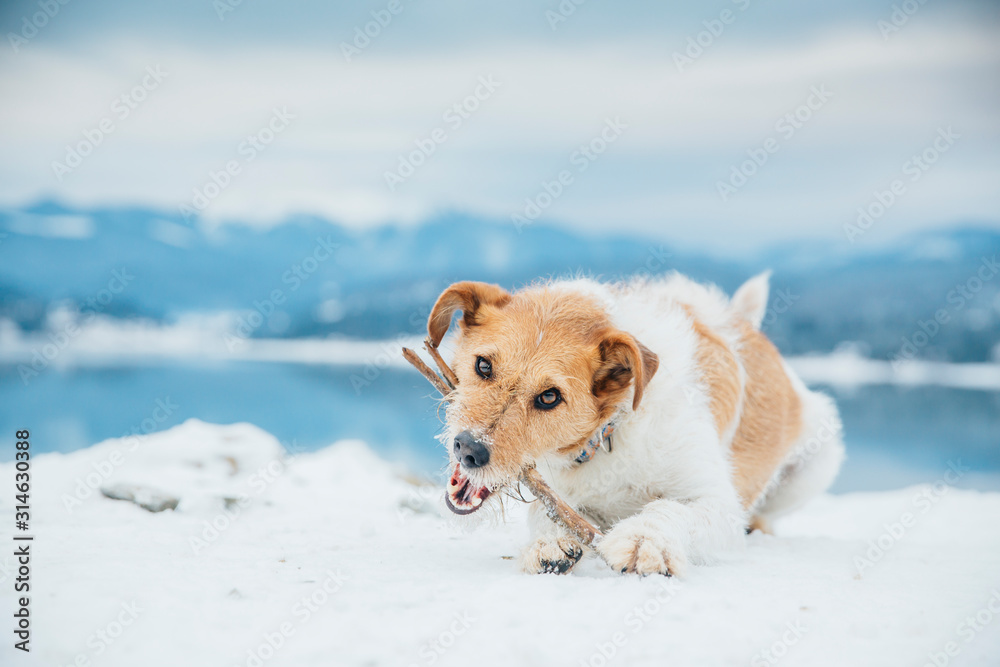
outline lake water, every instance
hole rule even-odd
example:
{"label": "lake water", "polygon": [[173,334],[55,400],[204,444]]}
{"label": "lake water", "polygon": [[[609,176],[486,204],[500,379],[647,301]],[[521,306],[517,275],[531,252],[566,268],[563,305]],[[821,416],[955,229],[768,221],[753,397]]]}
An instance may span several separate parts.
{"label": "lake water", "polygon": [[[380,455],[433,477],[444,464],[444,450],[434,438],[440,427],[433,391],[422,377],[407,369],[387,369],[363,387],[354,382],[363,371],[361,367],[230,361],[198,363],[174,362],[48,369],[25,384],[13,365],[0,365],[0,431],[5,441],[18,429],[30,428],[34,453],[73,451],[107,438],[168,428],[192,417],[214,423],[251,422],[270,432],[289,447],[312,451],[340,439],[355,438],[368,442]],[[952,461],[973,468],[956,486],[1000,491],[1000,392],[964,390],[939,387],[864,386],[848,392],[824,388],[836,398],[844,418],[849,457],[833,490],[844,491],[888,489],[940,479]],[[13,447],[4,447],[0,456],[4,461],[13,459]]]}

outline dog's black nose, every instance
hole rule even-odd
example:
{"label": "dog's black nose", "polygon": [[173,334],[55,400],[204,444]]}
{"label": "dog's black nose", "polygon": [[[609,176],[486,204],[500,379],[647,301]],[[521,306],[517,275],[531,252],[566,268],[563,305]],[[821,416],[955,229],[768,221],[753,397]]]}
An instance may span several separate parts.
{"label": "dog's black nose", "polygon": [[478,468],[486,465],[489,461],[490,457],[489,450],[470,431],[466,430],[458,434],[455,439],[454,444],[454,449],[457,460],[466,468]]}

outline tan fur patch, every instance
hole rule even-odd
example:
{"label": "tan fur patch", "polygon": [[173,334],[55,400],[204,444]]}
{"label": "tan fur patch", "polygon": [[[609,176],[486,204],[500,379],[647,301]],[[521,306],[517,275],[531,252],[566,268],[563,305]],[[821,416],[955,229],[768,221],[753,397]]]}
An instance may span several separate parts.
{"label": "tan fur patch", "polygon": [[741,420],[731,446],[735,485],[746,508],[754,504],[793,446],[801,431],[801,402],[784,369],[779,352],[765,336],[745,322],[740,324],[741,344],[739,354],[747,376]]}
{"label": "tan fur patch", "polygon": [[[475,474],[486,480],[499,481],[515,477],[524,465],[548,451],[577,451],[612,415],[632,387],[636,387],[632,401],[638,405],[643,389],[656,370],[656,356],[628,334],[614,328],[602,306],[592,297],[541,287],[510,294],[493,285],[458,283],[442,293],[427,323],[433,341],[440,341],[455,310],[463,310],[452,367],[460,381],[448,413],[449,422],[463,429],[469,429],[489,444],[490,465]],[[562,401],[549,411],[537,408],[536,397],[550,389],[558,390]],[[479,357],[491,363],[491,377],[483,378],[475,371]]]}
{"label": "tan fur patch", "polygon": [[754,516],[751,521],[749,527],[750,531],[759,531],[768,535],[773,535],[772,525],[765,518],[758,516]]}
{"label": "tan fur patch", "polygon": [[718,433],[722,435],[730,426],[737,413],[741,391],[738,366],[735,357],[727,344],[694,316],[690,308],[685,307],[692,320],[694,329],[699,338],[697,362],[702,374],[702,378],[708,387],[710,395],[710,405]]}
{"label": "tan fur patch", "polygon": [[[740,348],[738,353],[746,374],[746,383],[742,390],[743,402],[740,420],[730,445],[734,472],[734,483],[746,508],[753,505],[792,447],[801,430],[801,405],[782,364],[780,354],[767,338],[748,323],[739,322]],[[732,350],[720,337],[692,315],[693,328],[699,339],[697,361],[710,394],[710,405],[717,430],[720,436],[730,428],[739,408],[741,390],[738,367]]]}

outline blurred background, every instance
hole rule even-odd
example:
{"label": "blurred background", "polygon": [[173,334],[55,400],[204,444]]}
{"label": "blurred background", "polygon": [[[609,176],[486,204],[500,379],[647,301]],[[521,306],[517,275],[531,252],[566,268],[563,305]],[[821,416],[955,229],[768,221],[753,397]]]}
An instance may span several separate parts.
{"label": "blurred background", "polygon": [[362,438],[383,454],[432,475],[445,461],[434,436],[440,427],[429,386],[399,359],[399,345],[419,340],[434,297],[453,280],[476,279],[515,288],[537,279],[581,272],[607,279],[677,270],[731,290],[764,267],[775,270],[765,330],[810,385],[834,394],[844,414],[849,457],[835,491],[882,489],[940,479],[952,464],[968,468],[958,486],[1000,490],[1000,8],[996,2],[723,0],[695,3],[381,1],[341,3],[240,0],[142,2],[37,0],[3,2],[0,69],[0,433],[30,427],[36,451],[67,452],[123,434],[141,437],[194,417],[218,423],[249,421],[273,433],[290,449],[315,449],[342,438]]}

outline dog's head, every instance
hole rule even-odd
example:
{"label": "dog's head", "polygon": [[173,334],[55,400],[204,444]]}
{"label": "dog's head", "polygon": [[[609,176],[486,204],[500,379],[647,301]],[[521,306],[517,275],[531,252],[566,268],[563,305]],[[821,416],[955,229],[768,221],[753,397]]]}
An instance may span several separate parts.
{"label": "dog's head", "polygon": [[447,498],[450,509],[461,515],[478,510],[492,493],[517,479],[524,468],[542,457],[553,456],[571,462],[591,437],[623,407],[638,408],[645,388],[658,366],[657,356],[627,333],[614,328],[598,301],[567,290],[540,287],[511,294],[497,286],[475,282],[462,282],[451,285],[438,299],[428,320],[428,333],[434,345],[440,344],[457,310],[462,312],[452,368],[460,381],[448,409],[445,441],[450,451],[451,469]]}

